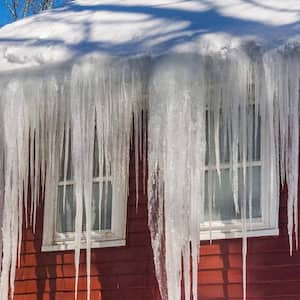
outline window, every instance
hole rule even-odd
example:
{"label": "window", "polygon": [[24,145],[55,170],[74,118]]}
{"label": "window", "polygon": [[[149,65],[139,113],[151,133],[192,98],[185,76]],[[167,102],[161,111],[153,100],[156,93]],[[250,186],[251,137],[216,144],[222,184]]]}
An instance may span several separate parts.
{"label": "window", "polygon": [[[103,170],[101,171],[99,167],[99,156],[97,136],[95,133],[94,147],[93,168],[92,193],[92,218],[91,222],[92,230],[91,235],[93,248],[98,247],[103,247],[120,246],[125,245],[126,217],[126,199],[118,199],[117,195],[113,196],[114,192],[112,180],[111,164],[103,158]],[[44,230],[43,244],[42,251],[48,251],[74,249],[76,204],[74,197],[74,184],[72,167],[71,144],[70,134],[65,134],[64,139],[61,160],[59,166],[59,178],[56,185],[57,193],[53,204],[45,203],[44,224],[44,228],[48,228],[51,230]],[[83,202],[82,245],[84,247],[86,224],[84,200]],[[66,152],[68,152],[68,158],[64,157]]]}
{"label": "window", "polygon": [[[237,133],[239,142],[237,148],[237,166],[234,171],[230,146],[233,138],[232,128],[227,128],[221,112],[218,114],[207,110],[206,117],[206,141],[207,145],[206,156],[205,181],[205,194],[204,221],[201,225],[201,240],[230,238],[241,237],[242,233],[241,212],[240,208],[243,197],[245,197],[246,209],[246,223],[248,236],[278,235],[278,228],[275,201],[271,201],[275,193],[271,189],[275,187],[274,180],[271,173],[275,171],[269,168],[271,164],[269,163],[271,158],[266,156],[268,149],[268,143],[265,138],[265,134],[262,130],[261,118],[255,114],[254,105],[249,105],[246,110],[247,116],[247,132],[242,132],[241,128]],[[232,173],[236,171],[238,191],[237,193],[238,213],[235,205],[232,178]],[[247,140],[244,144],[248,148],[243,157],[242,141],[246,136]],[[219,129],[214,128],[217,121],[219,125]],[[253,142],[248,142],[250,138]],[[215,151],[218,146],[219,151]]]}

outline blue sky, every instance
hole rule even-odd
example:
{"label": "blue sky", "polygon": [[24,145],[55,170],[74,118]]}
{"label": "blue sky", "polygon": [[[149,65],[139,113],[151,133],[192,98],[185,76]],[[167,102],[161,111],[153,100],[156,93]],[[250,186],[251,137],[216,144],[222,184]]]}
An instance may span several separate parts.
{"label": "blue sky", "polygon": [[7,23],[12,22],[12,18],[9,15],[8,9],[5,7],[2,1],[0,1],[0,26],[2,26]]}
{"label": "blue sky", "polygon": [[[4,3],[5,2],[4,0],[0,0],[0,27],[1,27],[6,24],[13,22],[13,19],[9,13],[8,9],[7,8]],[[63,4],[64,0],[56,0],[55,3],[56,3],[55,7],[64,5]],[[23,0],[19,0],[21,1]]]}

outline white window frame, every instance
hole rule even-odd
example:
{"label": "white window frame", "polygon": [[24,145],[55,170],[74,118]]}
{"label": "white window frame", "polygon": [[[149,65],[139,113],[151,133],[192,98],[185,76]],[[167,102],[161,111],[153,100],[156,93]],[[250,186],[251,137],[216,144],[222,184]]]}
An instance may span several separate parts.
{"label": "white window frame", "polygon": [[[250,218],[246,220],[246,237],[279,236],[278,221],[278,207],[276,207],[276,201],[274,201],[276,194],[274,195],[272,190],[271,195],[265,192],[264,179],[263,177],[268,173],[267,167],[261,157],[261,160],[257,160],[247,161],[244,165],[241,161],[237,164],[237,168],[261,166],[261,208],[262,218]],[[242,223],[240,219],[233,219],[235,220],[217,221],[212,220],[210,221],[206,221],[200,224],[200,241],[225,239],[242,238],[243,236]],[[220,163],[220,169],[231,169],[231,163]],[[213,170],[217,170],[215,165],[207,165],[204,171]],[[273,181],[272,186],[276,186]]]}
{"label": "white window frame", "polygon": [[[119,247],[126,245],[126,230],[127,208],[127,199],[121,199],[120,195],[113,194],[116,193],[112,184],[112,190],[113,196],[112,203],[111,230],[91,231],[91,248]],[[73,250],[75,249],[75,233],[71,232],[65,233],[58,233],[56,230],[56,226],[58,191],[59,186],[76,184],[73,180],[69,180],[65,181],[59,181],[56,185],[56,195],[55,199],[51,204],[50,201],[45,201],[44,208],[44,224],[42,250],[43,252]],[[112,176],[100,176],[98,177],[93,177],[93,182],[109,182]],[[81,248],[86,249],[86,235],[83,231],[81,242]],[[45,230],[46,227],[49,230]]]}
{"label": "white window frame", "polygon": [[[247,237],[279,236],[278,221],[278,215],[276,215],[276,211],[274,203],[270,198],[261,196],[261,202],[262,218],[257,218],[247,219],[246,224],[247,231],[246,234]],[[222,221],[208,221],[201,223],[200,240],[204,241],[207,240],[214,240],[225,239],[242,238],[243,236],[241,220],[237,219],[232,220]],[[261,161],[254,161],[246,163],[246,167],[253,166],[262,166]],[[242,164],[238,164],[238,167],[242,167]]]}

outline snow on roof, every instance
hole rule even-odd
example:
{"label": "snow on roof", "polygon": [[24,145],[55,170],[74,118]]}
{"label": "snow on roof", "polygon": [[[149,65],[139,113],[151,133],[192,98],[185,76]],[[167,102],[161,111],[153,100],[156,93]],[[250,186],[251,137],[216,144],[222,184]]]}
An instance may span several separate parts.
{"label": "snow on roof", "polygon": [[189,52],[204,53],[238,47],[242,44],[252,41],[266,48],[275,47],[287,43],[300,41],[298,34],[300,30],[300,0],[277,1],[273,0],[199,0],[192,1],[152,0],[142,2],[137,0],[121,1],[122,0],[100,1],[92,0],[88,1],[78,0],[67,3],[65,7],[42,13],[11,24],[0,29],[0,70],[5,71],[48,64],[58,64],[70,61],[88,54],[97,53],[106,56],[122,56],[157,55],[168,52]]}

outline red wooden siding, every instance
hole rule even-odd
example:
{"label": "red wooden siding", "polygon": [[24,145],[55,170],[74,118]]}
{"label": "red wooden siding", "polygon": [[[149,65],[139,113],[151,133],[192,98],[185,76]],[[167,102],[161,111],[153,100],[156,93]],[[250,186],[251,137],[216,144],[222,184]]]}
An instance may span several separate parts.
{"label": "red wooden siding", "polygon": [[[160,300],[156,279],[154,275],[153,258],[149,234],[147,226],[147,204],[146,197],[141,193],[138,214],[135,210],[134,167],[131,163],[130,193],[128,205],[127,236],[127,246],[122,247],[99,249],[93,249],[92,256],[91,298],[106,300]],[[286,191],[282,191],[280,212],[280,236],[276,237],[250,238],[248,243],[247,274],[247,283],[248,299],[300,300],[300,255],[298,251],[290,258],[286,226],[287,221],[286,212]],[[72,251],[41,253],[42,225],[43,210],[41,206],[38,217],[37,232],[34,236],[30,229],[24,232],[22,247],[21,264],[16,273],[15,292],[15,300],[62,300],[74,299],[74,256]],[[237,239],[223,241],[217,241],[212,244],[204,243],[201,248],[201,255],[199,267],[199,299],[219,300],[224,299],[242,299],[242,274],[241,241]],[[86,299],[85,255],[83,251],[81,258],[78,299]]]}

